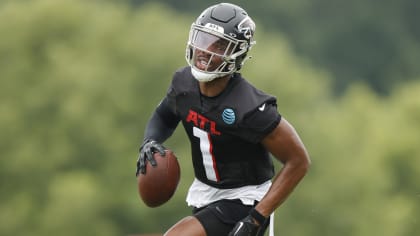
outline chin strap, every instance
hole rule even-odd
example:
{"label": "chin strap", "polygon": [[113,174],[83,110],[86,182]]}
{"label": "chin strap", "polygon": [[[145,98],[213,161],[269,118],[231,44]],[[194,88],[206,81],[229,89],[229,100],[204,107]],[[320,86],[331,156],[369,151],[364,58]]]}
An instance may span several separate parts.
{"label": "chin strap", "polygon": [[214,74],[206,73],[199,71],[193,67],[191,67],[191,72],[195,79],[201,82],[208,82],[213,80],[219,77],[221,76],[218,74]]}
{"label": "chin strap", "polygon": [[208,73],[202,72],[193,67],[191,67],[191,72],[194,78],[200,82],[209,82],[215,79],[220,78],[227,75],[232,75],[237,71],[234,71],[230,73]]}

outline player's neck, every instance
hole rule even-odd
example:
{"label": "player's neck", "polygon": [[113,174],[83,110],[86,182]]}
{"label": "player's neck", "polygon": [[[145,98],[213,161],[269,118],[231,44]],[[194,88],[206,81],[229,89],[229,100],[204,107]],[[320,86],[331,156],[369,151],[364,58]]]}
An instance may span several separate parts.
{"label": "player's neck", "polygon": [[208,82],[199,82],[199,86],[201,94],[208,97],[213,97],[218,95],[226,88],[228,83],[232,77],[231,75],[226,75],[228,76],[221,77]]}

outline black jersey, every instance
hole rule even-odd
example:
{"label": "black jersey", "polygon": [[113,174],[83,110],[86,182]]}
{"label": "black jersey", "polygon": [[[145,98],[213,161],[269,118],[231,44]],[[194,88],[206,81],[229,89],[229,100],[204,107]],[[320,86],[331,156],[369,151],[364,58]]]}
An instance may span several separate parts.
{"label": "black jersey", "polygon": [[235,73],[222,93],[215,97],[206,97],[200,94],[198,82],[193,77],[189,67],[184,67],[176,72],[174,76],[166,98],[173,112],[182,122],[191,143],[192,157],[195,175],[199,180],[211,186],[219,188],[233,188],[248,185],[255,185],[260,184],[272,178],[274,173],[273,165],[268,153],[262,145],[260,141],[276,127],[280,121],[281,117],[277,111],[276,98],[266,94],[249,84],[239,73]]}

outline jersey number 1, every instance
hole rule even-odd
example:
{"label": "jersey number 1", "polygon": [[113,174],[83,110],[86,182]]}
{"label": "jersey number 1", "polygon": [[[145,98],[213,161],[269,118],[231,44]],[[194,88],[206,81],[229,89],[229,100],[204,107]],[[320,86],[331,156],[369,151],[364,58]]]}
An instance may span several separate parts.
{"label": "jersey number 1", "polygon": [[207,178],[207,179],[218,182],[219,180],[219,176],[216,165],[216,161],[215,159],[212,151],[213,147],[210,137],[209,133],[200,129],[196,127],[193,127],[193,132],[194,136],[199,138],[200,140],[200,149],[202,154],[203,164]]}

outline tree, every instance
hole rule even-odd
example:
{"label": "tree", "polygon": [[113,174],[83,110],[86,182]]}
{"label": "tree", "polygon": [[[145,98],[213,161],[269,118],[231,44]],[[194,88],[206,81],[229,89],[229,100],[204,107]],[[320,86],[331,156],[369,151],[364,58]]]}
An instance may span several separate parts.
{"label": "tree", "polygon": [[[181,162],[182,176],[179,188],[171,201],[157,209],[150,209],[141,203],[137,193],[134,172],[136,157],[144,126],[151,112],[164,94],[174,71],[185,64],[184,59],[185,48],[189,27],[194,17],[183,15],[158,4],[143,5],[139,8],[130,8],[122,4],[64,0],[59,2],[53,0],[3,1],[0,6],[0,155],[0,235],[119,235],[148,232],[162,232],[191,211],[185,205],[185,194],[194,176],[185,134],[179,128],[165,145],[174,150]],[[414,83],[399,87],[386,98],[377,95],[364,84],[354,85],[338,99],[333,94],[331,75],[296,54],[284,35],[267,32],[265,28],[257,26],[257,45],[248,53],[254,57],[248,61],[242,72],[252,83],[277,97],[279,110],[283,117],[292,122],[306,144],[313,161],[311,171],[285,204],[276,213],[276,232],[289,235],[412,235],[420,230],[415,220],[419,217],[418,195],[419,163],[418,131],[420,119],[419,83]]]}

